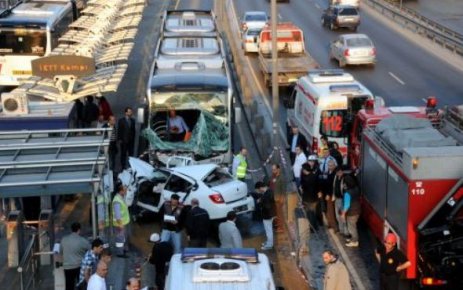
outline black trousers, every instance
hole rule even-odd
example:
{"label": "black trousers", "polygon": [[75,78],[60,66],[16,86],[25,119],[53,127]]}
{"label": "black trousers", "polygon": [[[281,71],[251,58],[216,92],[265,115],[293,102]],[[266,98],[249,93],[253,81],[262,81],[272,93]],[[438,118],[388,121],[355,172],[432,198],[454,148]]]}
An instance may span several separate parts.
{"label": "black trousers", "polygon": [[133,156],[134,147],[134,143],[130,142],[130,143],[125,142],[121,142],[120,145],[121,153],[120,151],[121,165],[121,170],[127,168],[128,160],[128,156]]}
{"label": "black trousers", "polygon": [[398,273],[397,274],[387,275],[383,273],[381,273],[380,276],[380,289],[383,290],[398,290],[399,288],[399,279],[400,277]]}
{"label": "black trousers", "polygon": [[65,279],[65,289],[68,290],[75,290],[76,286],[76,284],[78,281],[79,276],[80,272],[80,266],[79,268],[69,269],[64,269]]}

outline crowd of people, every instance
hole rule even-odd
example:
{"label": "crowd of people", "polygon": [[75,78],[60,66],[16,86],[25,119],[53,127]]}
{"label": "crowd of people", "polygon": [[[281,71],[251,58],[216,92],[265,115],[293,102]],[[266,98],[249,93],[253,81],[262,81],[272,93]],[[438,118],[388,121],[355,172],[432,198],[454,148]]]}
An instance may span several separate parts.
{"label": "crowd of people", "polygon": [[[311,152],[306,139],[299,131],[297,127],[292,127],[290,136],[288,136],[291,163],[295,182],[302,199],[312,231],[316,231],[325,224],[323,220],[326,216],[326,225],[344,238],[346,247],[359,248],[359,239],[357,224],[361,213],[360,190],[357,179],[358,171],[353,171],[345,164],[337,142],[330,142],[327,136],[321,136],[319,152]],[[381,290],[397,290],[401,272],[412,265],[396,247],[397,239],[393,233],[389,233],[384,242],[376,250],[376,256],[380,264],[380,284]],[[332,250],[327,250],[322,253],[322,258],[327,267],[324,278],[324,290],[351,290],[349,277],[346,267]]]}

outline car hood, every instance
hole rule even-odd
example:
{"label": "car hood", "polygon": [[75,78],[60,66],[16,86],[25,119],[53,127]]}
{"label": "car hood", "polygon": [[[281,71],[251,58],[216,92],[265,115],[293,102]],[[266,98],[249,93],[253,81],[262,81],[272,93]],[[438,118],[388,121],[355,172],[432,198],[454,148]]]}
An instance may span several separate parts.
{"label": "car hood", "polygon": [[136,172],[137,177],[144,177],[148,179],[150,179],[154,177],[154,173],[155,169],[152,165],[140,159],[132,157],[129,157],[129,163],[132,170]]}
{"label": "car hood", "polygon": [[259,30],[260,30],[266,25],[266,21],[250,21],[245,23],[248,29]]}
{"label": "car hood", "polygon": [[229,182],[212,187],[211,188],[212,191],[216,192],[221,194],[226,204],[227,203],[232,202],[246,197],[248,195],[246,183],[236,180],[234,180]]}

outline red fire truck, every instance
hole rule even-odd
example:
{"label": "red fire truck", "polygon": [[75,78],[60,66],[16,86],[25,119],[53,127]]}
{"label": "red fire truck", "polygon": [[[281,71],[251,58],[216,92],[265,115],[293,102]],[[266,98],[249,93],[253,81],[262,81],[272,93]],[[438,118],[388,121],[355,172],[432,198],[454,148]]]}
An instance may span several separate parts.
{"label": "red fire truck", "polygon": [[436,104],[435,99],[428,99],[427,107],[405,107],[373,108],[368,101],[365,108],[358,113],[351,129],[350,144],[350,154],[351,164],[360,170],[360,181],[362,192],[362,215],[376,237],[382,241],[387,233],[392,232],[398,237],[398,246],[406,255],[413,265],[406,272],[406,279],[415,279],[421,287],[431,286],[442,289],[463,289],[463,127],[463,115],[460,107],[439,111],[435,108]]}

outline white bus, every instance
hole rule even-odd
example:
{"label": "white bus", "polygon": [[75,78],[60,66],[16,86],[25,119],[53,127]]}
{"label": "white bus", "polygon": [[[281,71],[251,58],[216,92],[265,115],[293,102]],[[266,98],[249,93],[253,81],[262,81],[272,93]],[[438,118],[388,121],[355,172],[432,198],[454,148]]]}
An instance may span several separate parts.
{"label": "white bus", "polygon": [[[147,93],[149,115],[148,124],[150,134],[147,136],[150,144],[150,160],[157,160],[169,166],[171,157],[184,157],[182,165],[186,165],[194,163],[212,163],[228,165],[232,158],[232,134],[234,115],[233,108],[234,94],[233,87],[226,58],[224,54],[222,42],[216,31],[214,17],[211,12],[199,11],[169,11],[164,15],[163,31],[157,46],[148,84]],[[184,119],[191,133],[191,139],[173,141],[169,133],[169,114],[172,109]]]}
{"label": "white bus", "polygon": [[77,18],[77,9],[74,1],[66,0],[34,0],[27,2],[23,1],[9,9],[4,10],[0,15],[0,86],[15,86],[19,85],[19,80],[30,77],[32,72],[31,65],[31,61],[40,57],[48,55],[58,44],[58,39],[68,30],[68,26]]}

